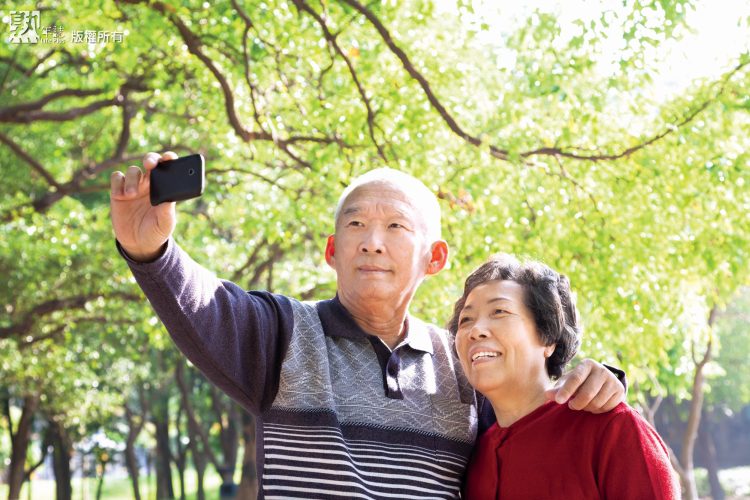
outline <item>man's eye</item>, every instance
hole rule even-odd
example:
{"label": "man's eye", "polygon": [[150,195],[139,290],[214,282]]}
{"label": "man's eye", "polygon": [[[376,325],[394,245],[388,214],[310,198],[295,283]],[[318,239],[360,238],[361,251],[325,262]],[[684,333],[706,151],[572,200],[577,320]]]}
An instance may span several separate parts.
{"label": "man's eye", "polygon": [[391,228],[395,228],[397,229],[404,228],[406,227],[399,223],[392,223],[388,226]]}
{"label": "man's eye", "polygon": [[350,226],[359,227],[363,226],[363,223],[359,221],[355,220],[348,222],[349,227]]}

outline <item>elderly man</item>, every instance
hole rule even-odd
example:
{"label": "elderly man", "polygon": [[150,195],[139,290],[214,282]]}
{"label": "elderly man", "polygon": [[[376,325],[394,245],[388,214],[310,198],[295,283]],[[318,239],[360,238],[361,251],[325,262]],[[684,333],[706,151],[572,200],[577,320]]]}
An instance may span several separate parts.
{"label": "elderly man", "polygon": [[[356,180],[342,194],[335,215],[335,234],[328,239],[324,257],[337,274],[337,293],[335,298],[310,304],[263,291],[246,291],[231,282],[220,280],[190,259],[171,238],[175,225],[175,203],[149,206],[149,173],[161,159],[175,159],[174,153],[148,154],[144,159],[145,174],[136,166],[113,174],[111,182],[111,216],[118,244],[136,279],[179,348],[211,380],[256,417],[259,447],[257,456],[260,498],[455,498],[478,430],[477,398],[461,372],[450,339],[443,329],[422,322],[408,313],[409,302],[425,276],[437,273],[445,266],[449,249],[440,236],[440,208],[433,194],[420,181],[392,169],[375,169]],[[562,403],[577,392],[570,406],[604,412],[621,401],[625,389],[605,367],[589,361],[574,370],[554,396]]]}

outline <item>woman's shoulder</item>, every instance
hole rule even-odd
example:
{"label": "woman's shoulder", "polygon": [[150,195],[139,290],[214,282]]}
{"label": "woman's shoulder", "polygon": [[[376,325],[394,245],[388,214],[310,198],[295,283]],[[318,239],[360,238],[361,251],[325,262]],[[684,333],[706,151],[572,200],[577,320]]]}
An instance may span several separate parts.
{"label": "woman's shoulder", "polygon": [[629,405],[625,402],[621,402],[609,412],[599,413],[593,413],[582,410],[574,410],[570,408],[565,404],[561,405],[555,405],[550,412],[550,417],[563,421],[563,420],[578,425],[586,425],[592,427],[597,427],[603,429],[614,427],[628,426],[637,427],[650,426],[644,417],[634,408]]}

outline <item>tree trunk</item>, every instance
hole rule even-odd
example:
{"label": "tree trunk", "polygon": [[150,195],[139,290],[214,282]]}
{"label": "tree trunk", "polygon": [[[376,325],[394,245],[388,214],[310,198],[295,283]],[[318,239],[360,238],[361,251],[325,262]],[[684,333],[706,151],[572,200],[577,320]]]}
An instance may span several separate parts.
{"label": "tree trunk", "polygon": [[718,310],[715,305],[709,313],[708,324],[710,331],[705,350],[700,360],[694,359],[696,365],[695,369],[688,420],[683,438],[682,448],[679,460],[681,467],[677,469],[681,480],[685,500],[699,500],[694,473],[694,448],[699,429],[703,406],[705,377],[704,371],[705,365],[712,359],[713,333],[713,326]]}
{"label": "tree trunk", "polygon": [[133,491],[133,496],[134,500],[141,500],[139,482],[139,470],[137,458],[135,451],[135,442],[142,427],[143,424],[134,426],[129,419],[129,427],[128,436],[126,440],[125,457],[125,462],[126,468],[130,477]]}
{"label": "tree trunk", "polygon": [[21,416],[17,425],[15,432],[12,431],[12,424],[10,421],[9,401],[5,401],[11,441],[11,453],[10,462],[8,470],[8,500],[18,500],[20,496],[22,486],[25,478],[26,456],[29,443],[31,439],[31,432],[34,415],[38,407],[39,400],[39,396],[35,395],[33,396],[27,396],[23,398],[23,406]]}
{"label": "tree trunk", "polygon": [[256,434],[255,421],[251,415],[243,411],[243,436],[244,448],[242,466],[242,474],[237,496],[238,500],[255,500],[257,497],[257,481],[256,458]]}
{"label": "tree trunk", "polygon": [[220,423],[220,441],[223,459],[223,463],[217,465],[217,470],[222,478],[222,484],[220,488],[220,499],[236,498],[238,488],[233,479],[237,460],[241,425],[241,417],[238,405],[212,385],[209,389],[216,421]]}
{"label": "tree trunk", "polygon": [[102,493],[104,477],[106,469],[107,462],[106,461],[102,461],[101,463],[100,461],[101,467],[101,469],[98,481],[96,493],[96,500],[101,500],[101,493]]}
{"label": "tree trunk", "polygon": [[205,471],[209,461],[208,458],[201,448],[200,439],[193,425],[188,422],[188,426],[189,448],[191,453],[196,474],[196,481],[197,487],[196,496],[196,500],[205,500],[205,494],[204,483]]}
{"label": "tree trunk", "polygon": [[174,459],[174,463],[177,469],[178,475],[178,480],[180,488],[180,500],[185,500],[186,496],[185,485],[185,473],[187,457],[187,447],[182,442],[182,437],[181,424],[183,408],[181,406],[175,421],[175,427],[176,431],[175,440],[175,447],[176,453],[173,454]]}
{"label": "tree trunk", "polygon": [[163,416],[159,418],[154,417],[154,421],[156,432],[156,490],[157,500],[170,499],[174,499],[174,493],[170,463],[169,431],[168,414],[165,406],[163,410]]}
{"label": "tree trunk", "polygon": [[[199,495],[204,495],[203,488],[203,474],[206,462],[211,462],[222,477],[222,484],[220,488],[220,495],[223,499],[225,476],[222,465],[218,460],[218,458],[211,448],[208,435],[204,428],[198,420],[194,409],[190,401],[190,395],[193,385],[193,379],[191,376],[189,385],[185,375],[184,364],[178,363],[175,368],[175,378],[181,394],[182,406],[185,410],[188,422],[188,431],[190,438],[190,448],[193,456],[196,472],[200,470],[199,475]],[[220,416],[218,424],[223,427]],[[215,404],[213,397],[211,401]]]}
{"label": "tree trunk", "polygon": [[72,496],[72,475],[70,465],[70,461],[72,454],[72,445],[64,428],[57,422],[51,418],[49,419],[51,443],[53,447],[53,467],[55,476],[56,492],[56,500],[71,500]]}
{"label": "tree trunk", "polygon": [[203,457],[196,461],[194,458],[194,464],[196,475],[196,481],[197,487],[196,496],[196,500],[206,500],[205,490],[204,485],[205,471],[208,463],[206,459]]}
{"label": "tree trunk", "polygon": [[720,482],[718,474],[719,470],[719,465],[717,457],[716,449],[713,437],[711,421],[709,414],[704,410],[703,423],[699,431],[699,436],[702,446],[705,451],[706,464],[712,500],[725,500],[726,495]]}
{"label": "tree trunk", "polygon": [[142,430],[146,420],[147,406],[145,395],[142,386],[138,391],[141,413],[137,414],[127,403],[124,407],[126,419],[128,423],[128,434],[126,439],[125,458],[125,462],[128,473],[130,477],[134,500],[141,500],[139,481],[139,466],[135,450],[135,443]]}
{"label": "tree trunk", "polygon": [[184,464],[181,468],[178,464],[178,479],[180,490],[180,500],[186,500],[185,481],[185,469]]}

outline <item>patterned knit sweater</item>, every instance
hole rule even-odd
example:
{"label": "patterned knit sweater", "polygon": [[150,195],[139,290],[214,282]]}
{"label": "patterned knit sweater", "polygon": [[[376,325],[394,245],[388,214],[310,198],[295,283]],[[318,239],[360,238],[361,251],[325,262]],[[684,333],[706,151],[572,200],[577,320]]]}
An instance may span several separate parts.
{"label": "patterned knit sweater", "polygon": [[451,342],[445,331],[408,316],[404,341],[392,351],[381,340],[362,331],[337,298],[310,304],[267,292],[247,292],[231,282],[220,280],[191,259],[170,239],[163,254],[152,263],[136,263],[125,256],[136,279],[180,350],[214,383],[255,416],[258,434],[257,467],[260,481],[259,498],[456,498],[477,431],[476,399],[457,362]]}

